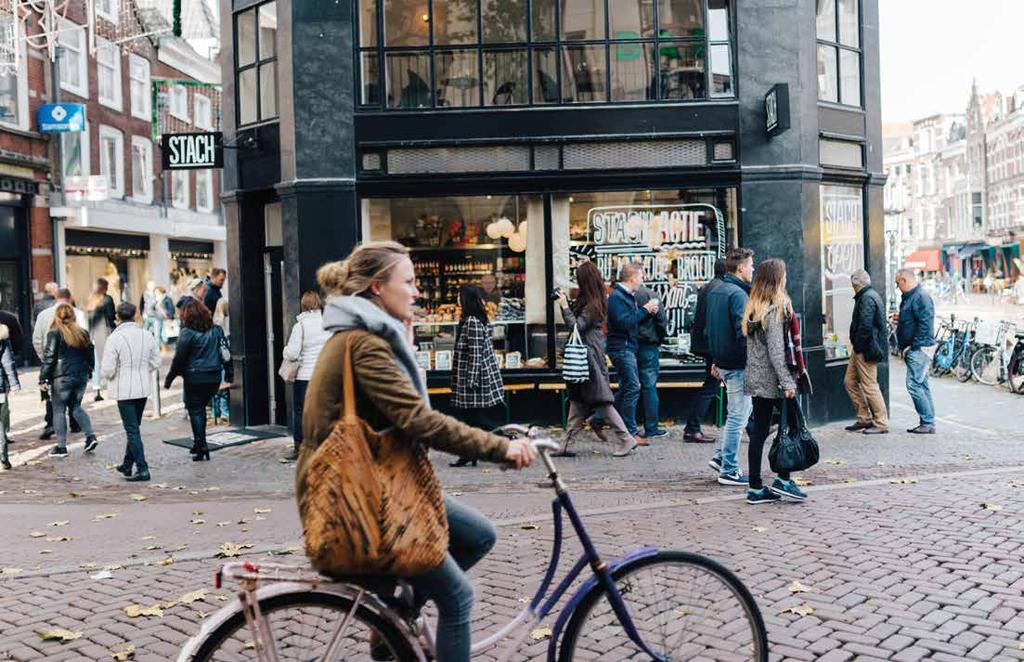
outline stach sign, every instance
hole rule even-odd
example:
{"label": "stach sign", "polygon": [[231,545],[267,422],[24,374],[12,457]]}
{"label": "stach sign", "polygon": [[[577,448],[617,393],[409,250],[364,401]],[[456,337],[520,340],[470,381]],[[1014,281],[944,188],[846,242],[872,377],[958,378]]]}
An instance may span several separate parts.
{"label": "stach sign", "polygon": [[207,169],[223,167],[223,137],[221,132],[166,134],[162,135],[162,166],[164,170]]}

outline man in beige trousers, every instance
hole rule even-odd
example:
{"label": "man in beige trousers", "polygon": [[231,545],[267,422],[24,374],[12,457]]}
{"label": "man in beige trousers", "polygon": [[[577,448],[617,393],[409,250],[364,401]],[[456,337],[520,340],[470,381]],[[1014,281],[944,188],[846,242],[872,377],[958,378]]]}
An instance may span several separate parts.
{"label": "man in beige trousers", "polygon": [[877,373],[878,363],[887,359],[888,331],[883,300],[871,284],[870,275],[862,269],[852,273],[851,279],[855,294],[855,302],[850,331],[853,353],[848,364],[844,384],[857,413],[857,419],[855,423],[846,427],[847,431],[868,434],[887,434],[889,427],[888,414],[883,396],[878,384]]}

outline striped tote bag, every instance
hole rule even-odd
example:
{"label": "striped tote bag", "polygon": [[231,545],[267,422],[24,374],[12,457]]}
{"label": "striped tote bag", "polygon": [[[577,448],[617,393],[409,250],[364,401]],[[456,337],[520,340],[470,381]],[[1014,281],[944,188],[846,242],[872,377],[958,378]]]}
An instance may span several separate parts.
{"label": "striped tote bag", "polygon": [[588,351],[587,347],[582,341],[577,327],[574,326],[572,333],[564,347],[562,372],[564,381],[568,383],[582,383],[589,380],[589,374]]}

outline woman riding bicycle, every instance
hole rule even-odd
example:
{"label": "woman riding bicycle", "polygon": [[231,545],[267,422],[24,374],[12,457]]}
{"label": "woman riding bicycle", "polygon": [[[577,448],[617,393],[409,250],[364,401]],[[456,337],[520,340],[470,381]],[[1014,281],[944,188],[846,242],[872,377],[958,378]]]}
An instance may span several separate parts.
{"label": "woman riding bicycle", "polygon": [[[424,379],[416,364],[411,337],[414,304],[419,295],[414,268],[406,248],[396,242],[370,242],[356,248],[347,260],[324,264],[316,275],[328,298],[323,314],[324,329],[333,334],[324,346],[309,384],[303,415],[303,440],[297,466],[298,499],[302,504],[306,473],[312,454],[329,435],[344,413],[343,371],[349,355],[356,385],[356,415],[377,431],[392,428],[411,444],[419,442],[461,457],[488,460],[521,469],[530,465],[537,454],[528,441],[507,439],[473,427],[431,409]],[[437,662],[467,662],[470,657],[470,616],[474,592],[465,572],[485,556],[496,541],[496,530],[481,513],[445,495],[444,504],[449,530],[448,554],[439,567],[409,579],[420,600],[434,600],[439,614],[437,644]]]}

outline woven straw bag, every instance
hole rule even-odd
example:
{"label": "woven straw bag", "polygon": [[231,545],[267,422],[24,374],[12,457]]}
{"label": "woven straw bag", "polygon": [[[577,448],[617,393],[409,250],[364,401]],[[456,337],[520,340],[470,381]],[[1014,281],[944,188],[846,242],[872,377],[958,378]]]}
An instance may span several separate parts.
{"label": "woven straw bag", "polygon": [[304,531],[306,553],[315,569],[327,575],[377,575],[414,576],[436,568],[444,561],[448,547],[448,525],[440,486],[423,444],[406,438],[393,430],[378,433],[356,414],[350,339],[344,351],[343,383],[344,413],[329,435],[311,455],[304,475],[299,508]]}

